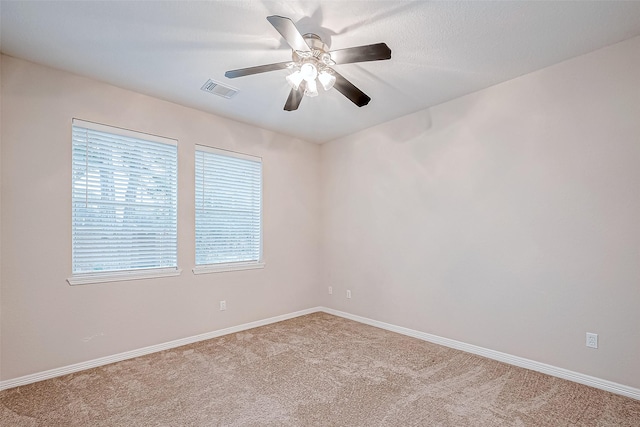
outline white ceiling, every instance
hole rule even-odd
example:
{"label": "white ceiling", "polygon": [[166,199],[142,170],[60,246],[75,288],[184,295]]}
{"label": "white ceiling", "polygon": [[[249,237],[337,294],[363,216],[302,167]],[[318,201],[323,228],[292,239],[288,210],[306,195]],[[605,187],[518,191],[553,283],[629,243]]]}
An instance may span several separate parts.
{"label": "white ceiling", "polygon": [[[1,25],[0,46],[3,53],[90,77],[132,90],[311,141],[321,143],[455,98],[640,34],[640,2],[494,1],[490,2],[418,1],[144,1],[140,2],[104,1],[2,1],[0,5]],[[291,60],[291,50],[265,18],[274,14],[292,18],[301,33],[313,32],[319,35],[334,49],[384,42],[392,49],[392,60],[339,65],[334,68],[373,99],[369,105],[359,109],[337,91],[323,92],[316,98],[305,97],[297,111],[287,112],[282,109],[289,92],[284,70],[229,80],[223,76],[226,70]],[[226,99],[203,92],[199,88],[210,78],[241,90],[233,99]]]}

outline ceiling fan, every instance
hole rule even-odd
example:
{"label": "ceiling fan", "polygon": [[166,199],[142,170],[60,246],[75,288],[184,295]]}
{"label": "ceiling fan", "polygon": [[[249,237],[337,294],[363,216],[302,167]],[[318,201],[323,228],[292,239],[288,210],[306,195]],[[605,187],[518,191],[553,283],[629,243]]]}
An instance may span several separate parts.
{"label": "ceiling fan", "polygon": [[304,95],[311,97],[318,95],[317,83],[320,83],[325,90],[329,90],[333,87],[359,107],[367,105],[371,98],[333,69],[334,65],[381,60],[387,60],[391,58],[391,51],[385,43],[380,43],[331,51],[318,35],[311,33],[301,34],[291,19],[281,16],[273,15],[266,18],[281,35],[292,49],[292,61],[283,62],[227,71],[224,75],[228,78],[235,78],[255,74],[284,69],[293,71],[285,78],[292,88],[283,110],[290,111],[297,110]]}

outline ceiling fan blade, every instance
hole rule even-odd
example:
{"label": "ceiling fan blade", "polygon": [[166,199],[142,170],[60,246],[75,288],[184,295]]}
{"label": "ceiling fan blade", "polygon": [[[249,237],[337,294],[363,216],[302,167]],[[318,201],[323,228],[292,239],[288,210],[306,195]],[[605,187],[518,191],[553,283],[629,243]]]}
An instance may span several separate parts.
{"label": "ceiling fan blade", "polygon": [[287,68],[291,64],[290,60],[289,62],[276,63],[246,68],[227,71],[225,73],[226,78],[234,78],[241,77],[249,75],[261,73],[283,69]]}
{"label": "ceiling fan blade", "polygon": [[304,95],[306,81],[302,81],[300,85],[297,90],[292,88],[284,107],[284,110],[288,111],[292,111],[297,110],[299,106]]}
{"label": "ceiling fan blade", "polygon": [[371,98],[334,70],[334,74],[336,78],[336,81],[333,87],[359,107],[362,107],[368,104]]}
{"label": "ceiling fan blade", "polygon": [[387,60],[391,58],[391,49],[384,43],[377,43],[379,44],[374,44],[362,46],[343,49],[329,52],[333,61],[337,64],[341,64],[382,60]]}
{"label": "ceiling fan blade", "polygon": [[280,16],[274,15],[272,16],[268,16],[267,19],[281,35],[294,51],[303,51],[307,52],[311,50],[298,30],[291,19]]}

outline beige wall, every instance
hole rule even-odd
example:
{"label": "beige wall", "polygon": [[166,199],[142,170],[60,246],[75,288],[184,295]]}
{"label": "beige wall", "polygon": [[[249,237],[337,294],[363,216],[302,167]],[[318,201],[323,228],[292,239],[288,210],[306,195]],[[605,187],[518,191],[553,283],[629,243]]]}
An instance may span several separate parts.
{"label": "beige wall", "polygon": [[[333,285],[334,295],[323,294],[324,306],[496,350],[640,388],[640,40],[636,38],[321,146],[323,246],[323,286]],[[585,332],[599,333],[600,349],[594,350],[585,347]],[[345,289],[352,290],[352,300],[345,299]]]}
{"label": "beige wall", "polygon": [[[319,146],[256,128],[56,70],[6,56],[2,60],[2,304],[1,380],[8,379],[287,313],[315,306],[319,299]],[[71,273],[71,121],[73,117],[179,139],[179,266],[184,270],[179,277],[69,287],[65,280]],[[194,144],[204,144],[263,157],[264,183],[264,269],[193,276],[191,269],[194,265]],[[218,301],[227,300],[228,311],[219,312]]]}

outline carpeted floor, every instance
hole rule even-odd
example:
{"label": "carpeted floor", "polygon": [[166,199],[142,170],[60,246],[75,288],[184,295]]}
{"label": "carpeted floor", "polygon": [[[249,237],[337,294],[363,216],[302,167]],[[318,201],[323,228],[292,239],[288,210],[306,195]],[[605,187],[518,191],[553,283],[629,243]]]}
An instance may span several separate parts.
{"label": "carpeted floor", "polygon": [[29,385],[0,392],[0,426],[457,426],[640,426],[640,401],[635,400],[372,327],[323,313],[314,314]]}

